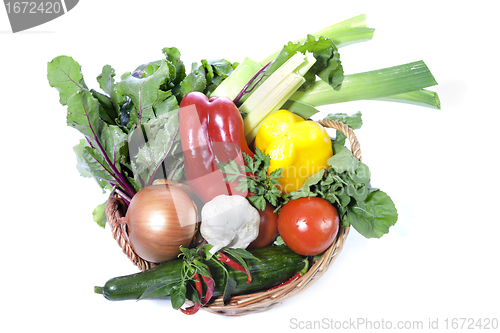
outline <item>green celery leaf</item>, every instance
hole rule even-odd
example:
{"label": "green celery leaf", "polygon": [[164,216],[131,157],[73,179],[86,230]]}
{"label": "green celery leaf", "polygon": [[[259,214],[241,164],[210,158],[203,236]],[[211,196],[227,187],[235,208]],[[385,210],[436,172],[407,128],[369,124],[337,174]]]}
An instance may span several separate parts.
{"label": "green celery leaf", "polygon": [[116,88],[119,93],[129,97],[132,101],[135,107],[131,115],[134,119],[134,122],[139,125],[141,123],[156,117],[154,113],[153,107],[159,100],[161,96],[159,91],[160,87],[169,78],[171,65],[167,60],[162,60],[160,66],[151,75],[144,77],[138,77],[129,72],[125,73],[121,78],[121,81],[117,83]]}
{"label": "green celery leaf", "polygon": [[105,226],[107,222],[107,218],[105,212],[107,201],[97,206],[93,211],[93,219],[100,227],[105,228]]}
{"label": "green celery leaf", "polygon": [[350,224],[362,235],[367,238],[379,238],[388,232],[390,227],[396,223],[398,216],[396,208],[390,197],[384,192],[378,190],[373,192],[369,193],[365,201],[361,203],[358,202],[358,206],[349,207],[347,217]]}
{"label": "green celery leaf", "polygon": [[60,99],[60,103],[67,106],[68,100],[71,96],[79,91],[87,88],[81,72],[81,66],[73,58],[66,56],[58,56],[48,63],[47,68],[47,76],[50,86],[55,88],[59,91]]}
{"label": "green celery leaf", "polygon": [[307,81],[303,84],[302,89],[307,89],[316,79],[316,75],[335,89],[339,89],[344,77],[343,70],[337,48],[331,39],[327,39],[323,37],[316,38],[309,34],[303,43],[294,43],[290,42],[284,46],[282,50],[278,54],[275,60],[266,72],[266,76],[271,74],[297,52],[305,53],[310,51],[316,59],[315,64],[309,70],[304,77]]}

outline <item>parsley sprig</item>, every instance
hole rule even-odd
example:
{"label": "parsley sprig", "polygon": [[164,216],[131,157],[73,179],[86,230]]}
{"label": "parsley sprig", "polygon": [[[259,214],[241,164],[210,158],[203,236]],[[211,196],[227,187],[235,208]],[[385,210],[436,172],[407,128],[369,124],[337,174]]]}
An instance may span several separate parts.
{"label": "parsley sprig", "polygon": [[218,163],[219,168],[225,175],[225,182],[239,182],[235,189],[245,192],[247,191],[252,194],[247,198],[253,206],[259,210],[264,210],[266,205],[266,200],[275,207],[278,206],[281,198],[281,190],[277,187],[279,183],[278,179],[282,176],[282,168],[277,169],[268,174],[268,170],[270,165],[270,156],[257,148],[253,158],[244,152],[243,154],[245,165],[238,165],[233,159],[228,163]]}

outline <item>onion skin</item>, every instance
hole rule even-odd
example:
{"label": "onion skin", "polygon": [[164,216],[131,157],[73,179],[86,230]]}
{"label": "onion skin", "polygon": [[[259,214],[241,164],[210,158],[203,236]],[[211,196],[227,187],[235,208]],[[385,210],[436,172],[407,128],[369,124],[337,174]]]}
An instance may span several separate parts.
{"label": "onion skin", "polygon": [[179,247],[188,247],[196,233],[197,215],[196,206],[191,199],[180,187],[163,184],[158,184],[145,187],[135,194],[131,201],[126,214],[122,222],[126,223],[129,241],[135,253],[143,259],[155,263],[160,263],[174,259],[180,254]]}

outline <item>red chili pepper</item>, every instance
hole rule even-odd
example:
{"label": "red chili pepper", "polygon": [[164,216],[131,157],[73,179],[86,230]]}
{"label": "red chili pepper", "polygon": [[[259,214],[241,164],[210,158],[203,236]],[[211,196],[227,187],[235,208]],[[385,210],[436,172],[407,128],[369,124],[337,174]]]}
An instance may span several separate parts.
{"label": "red chili pepper", "polygon": [[187,315],[192,315],[198,312],[201,307],[201,304],[199,303],[195,303],[194,305],[185,309],[181,308],[180,311]]}
{"label": "red chili pepper", "polygon": [[212,297],[214,293],[215,286],[212,277],[201,276],[207,287],[206,294],[202,296],[203,289],[199,273],[197,271],[194,276],[194,280],[197,293],[201,303],[196,303],[192,306],[185,309],[180,309],[184,314],[191,315],[195,314],[200,308],[208,303]]}
{"label": "red chili pepper", "polygon": [[245,138],[243,120],[238,109],[230,99],[223,97],[213,97],[209,99],[201,92],[191,92],[184,97],[180,104],[179,119],[181,143],[184,154],[184,165],[187,182],[192,189],[203,202],[208,202],[216,196],[221,194],[232,195],[237,194],[245,196],[249,193],[236,190],[237,182],[228,182],[224,181],[225,176],[218,167],[217,163],[227,163],[233,160],[240,166],[244,164],[243,152],[253,157],[253,153],[249,148]]}
{"label": "red chili pepper", "polygon": [[217,259],[222,262],[233,268],[246,274],[247,274],[248,278],[247,279],[247,283],[250,283],[252,280],[252,276],[250,272],[246,270],[243,266],[236,262],[225,254],[219,252]]}
{"label": "red chili pepper", "polygon": [[214,293],[215,286],[214,281],[212,278],[213,277],[208,277],[202,276],[203,279],[207,287],[207,289],[202,301],[203,303],[203,305],[205,305],[209,302],[212,297]]}
{"label": "red chili pepper", "polygon": [[[194,305],[185,309],[181,308],[181,312],[188,315],[192,315],[198,312],[202,305],[201,303],[196,302]],[[202,296],[202,292],[203,288],[202,287],[202,283],[198,272],[196,272],[194,276],[195,288],[196,286],[197,293],[200,300],[201,302]]]}
{"label": "red chili pepper", "polygon": [[267,290],[268,291],[274,290],[284,285],[286,285],[298,279],[304,275],[300,272],[298,272],[288,280],[277,285]]}

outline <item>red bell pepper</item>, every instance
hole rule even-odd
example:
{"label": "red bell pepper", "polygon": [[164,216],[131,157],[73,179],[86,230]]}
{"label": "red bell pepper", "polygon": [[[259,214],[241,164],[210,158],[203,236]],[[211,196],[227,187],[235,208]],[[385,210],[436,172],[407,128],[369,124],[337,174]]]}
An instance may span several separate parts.
{"label": "red bell pepper", "polygon": [[185,158],[184,165],[187,182],[200,199],[205,203],[217,196],[222,194],[247,196],[248,192],[242,192],[235,189],[238,184],[224,181],[225,176],[218,167],[217,163],[227,163],[232,159],[240,166],[244,164],[243,152],[253,157],[253,153],[249,148],[245,138],[243,120],[238,109],[230,99],[223,97],[216,97],[208,98],[201,92],[191,92],[184,97],[180,104],[179,119],[181,142]]}

